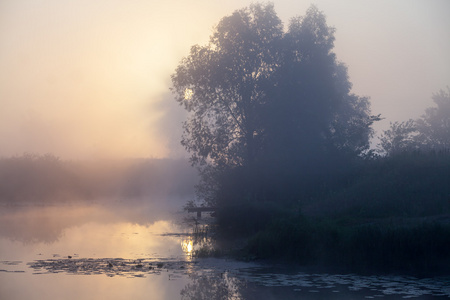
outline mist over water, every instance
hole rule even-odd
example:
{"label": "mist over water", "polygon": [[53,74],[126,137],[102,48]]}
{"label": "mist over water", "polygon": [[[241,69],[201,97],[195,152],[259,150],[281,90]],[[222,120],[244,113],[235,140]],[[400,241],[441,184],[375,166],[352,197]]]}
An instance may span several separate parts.
{"label": "mist over water", "polygon": [[[156,269],[156,261],[185,260],[186,255],[181,248],[179,239],[170,237],[161,237],[162,234],[175,231],[176,225],[169,216],[168,209],[156,203],[152,206],[143,204],[134,206],[106,204],[100,205],[91,204],[57,205],[41,207],[32,206],[24,207],[2,207],[0,217],[1,228],[0,235],[0,299],[97,299],[107,296],[111,299],[123,299],[137,292],[135,299],[144,299],[150,291],[154,299],[177,299],[179,289],[184,285],[184,280],[168,285],[167,275],[154,275],[144,286],[142,281],[124,281],[142,276],[141,270],[135,267],[144,259],[152,259]],[[117,264],[117,276],[124,279],[120,280],[105,276],[105,271],[111,272],[113,268],[107,267],[109,263]],[[78,276],[68,278],[67,272]],[[130,268],[121,267],[126,263]]]}
{"label": "mist over water", "polygon": [[282,265],[268,265],[210,258],[201,259],[191,256],[192,242],[191,227],[184,222],[186,215],[178,213],[165,214],[161,208],[153,210],[151,205],[90,205],[30,207],[2,207],[0,214],[0,298],[5,299],[96,299],[106,297],[110,299],[122,299],[131,297],[135,299],[242,299],[364,299],[377,297],[383,299],[402,299],[406,298],[425,299],[450,296],[447,278],[422,279],[404,276],[364,276],[352,274],[333,274],[317,272],[312,273]]}
{"label": "mist over water", "polygon": [[[317,6],[302,1],[280,0],[264,4],[233,0],[221,3],[208,1],[98,1],[18,0],[0,2],[0,231],[0,299],[180,299],[184,300],[221,299],[422,299],[449,298],[450,189],[449,121],[450,105],[450,75],[449,2],[445,0],[421,1],[351,1],[317,0]],[[198,209],[197,205],[208,207],[202,217],[185,209]]]}
{"label": "mist over water", "polygon": [[25,155],[8,158],[0,158],[0,204],[8,205],[27,204],[65,204],[98,202],[107,204],[122,203],[130,205],[137,203],[151,204],[157,207],[171,205],[166,203],[166,199],[189,198],[194,197],[194,187],[197,181],[196,171],[186,160],[152,159],[122,159],[71,161],[64,161],[52,155],[37,155],[25,154]]}
{"label": "mist over water", "polygon": [[205,214],[201,220],[183,210],[183,206],[195,197],[193,187],[198,179],[195,171],[184,160],[136,160],[64,161],[52,156],[26,155],[0,159],[2,180],[0,210],[0,299],[96,299],[106,297],[113,299],[195,299],[361,299],[377,297],[384,299],[402,299],[406,297],[425,299],[450,296],[447,277],[424,279],[407,276],[369,276],[327,273],[279,264],[246,263],[230,259],[200,258],[193,255],[193,251],[202,248],[203,243],[211,243],[210,236],[194,236],[196,226],[210,226],[211,219]]}

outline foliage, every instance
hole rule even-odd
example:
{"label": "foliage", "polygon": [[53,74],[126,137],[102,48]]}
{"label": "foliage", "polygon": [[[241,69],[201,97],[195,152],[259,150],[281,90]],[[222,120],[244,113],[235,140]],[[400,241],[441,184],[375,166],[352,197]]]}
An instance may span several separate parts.
{"label": "foliage", "polygon": [[[285,31],[272,5],[254,4],[222,19],[212,35],[208,46],[193,46],[190,53],[179,65],[172,77],[173,91],[177,100],[191,115],[184,125],[182,143],[191,154],[191,162],[200,169],[201,182],[197,191],[207,205],[216,207],[218,231],[221,237],[250,238],[247,249],[250,256],[287,259],[303,263],[332,263],[364,270],[377,266],[385,270],[430,270],[438,268],[440,260],[450,261],[442,246],[450,241],[450,230],[447,225],[415,222],[406,226],[391,226],[384,221],[390,218],[421,218],[450,213],[450,156],[448,151],[450,92],[440,92],[432,97],[437,107],[428,109],[419,120],[393,123],[381,138],[382,157],[369,150],[369,141],[373,132],[371,126],[381,117],[371,115],[369,98],[352,94],[346,66],[338,61],[334,52],[334,28],[328,26],[324,15],[312,5],[304,16],[293,18]],[[349,223],[341,225],[339,219]]]}
{"label": "foliage", "polygon": [[450,241],[449,217],[450,213],[450,151],[435,151],[433,152],[405,152],[394,155],[359,162],[341,176],[336,177],[327,185],[314,185],[315,190],[310,193],[310,200],[301,206],[301,211],[285,209],[270,202],[253,210],[247,205],[230,207],[227,217],[219,227],[228,228],[230,237],[246,236],[248,240],[243,257],[280,260],[313,266],[325,266],[329,269],[336,268],[343,271],[374,272],[404,272],[418,274],[431,274],[448,270],[450,259],[446,246]]}
{"label": "foliage", "polygon": [[269,136],[267,148],[275,147],[271,159],[281,156],[289,157],[289,159],[301,157],[306,161],[317,157],[322,160],[337,150],[344,150],[360,154],[368,148],[368,142],[372,132],[370,126],[379,116],[370,116],[370,105],[367,97],[359,97],[351,93],[351,84],[348,78],[346,66],[336,60],[336,55],[332,52],[334,45],[334,28],[327,26],[325,16],[313,6],[308,9],[305,16],[292,19],[288,31],[284,36],[282,50],[282,62],[276,73],[274,97],[276,100],[270,102],[267,115]]}
{"label": "foliage", "polygon": [[334,187],[318,190],[311,202],[304,206],[304,212],[309,214],[335,216],[337,215],[372,218],[403,216],[418,217],[450,213],[450,159],[450,151],[438,151],[434,152],[405,152],[386,157],[380,157],[371,161],[365,161],[355,168],[344,178],[345,182],[339,182]]}
{"label": "foliage", "polygon": [[249,253],[259,258],[267,258],[294,261],[305,264],[314,262],[316,259],[315,254],[317,253],[315,248],[317,245],[315,238],[316,231],[304,217],[285,217],[274,220],[270,226],[265,230],[260,232],[251,239],[248,246]]}
{"label": "foliage", "polygon": [[313,5],[309,8],[305,16],[292,18],[286,33],[272,5],[255,4],[235,12],[220,21],[206,46],[192,46],[189,56],[182,60],[172,77],[173,89],[177,101],[191,113],[189,118],[184,124],[182,143],[191,154],[191,162],[200,168],[202,181],[199,187],[200,194],[208,204],[226,206],[229,201],[285,201],[291,204],[299,200],[307,181],[313,177],[327,176],[330,169],[336,170],[343,166],[342,162],[360,156],[368,149],[372,123],[380,116],[371,116],[368,98],[352,95],[346,67],[337,61],[336,56],[332,51],[334,46],[334,29],[326,24],[325,16]]}
{"label": "foliage", "polygon": [[231,204],[221,208],[217,213],[217,218],[216,222],[218,226],[218,234],[223,238],[232,238],[247,237],[265,229],[273,220],[288,216],[295,213],[274,202],[252,203],[247,202],[243,203],[239,203]]}
{"label": "foliage", "polygon": [[428,273],[433,272],[444,272],[448,267],[450,256],[446,248],[450,242],[450,227],[442,225],[438,223],[422,223],[409,227],[404,227],[384,225],[370,225],[357,228],[350,232],[349,236],[345,237],[345,241],[342,246],[342,252],[347,254],[345,259],[349,265],[361,270],[381,270],[389,272],[395,271]]}
{"label": "foliage", "polygon": [[282,36],[282,24],[274,12],[272,5],[253,5],[249,8],[240,10],[221,20],[207,46],[193,46],[189,56],[183,59],[172,78],[174,91],[178,101],[193,115],[184,125],[184,135],[181,143],[192,153],[193,162],[201,165],[210,160],[217,166],[239,166],[252,159],[257,155],[262,132],[261,121],[257,110],[267,99],[265,90],[275,69],[278,64],[275,45]]}
{"label": "foliage", "polygon": [[450,89],[448,86],[446,91],[440,90],[438,93],[434,94],[432,98],[436,106],[426,109],[425,113],[421,118],[416,121],[419,133],[418,140],[423,148],[435,150],[450,149]]}
{"label": "foliage", "polygon": [[260,258],[281,260],[295,262],[304,265],[326,265],[328,269],[333,268],[346,272],[351,271],[372,273],[377,272],[405,272],[417,275],[440,273],[445,273],[450,265],[450,256],[447,248],[450,241],[450,227],[442,224],[429,222],[417,222],[411,225],[400,226],[381,222],[372,224],[355,226],[344,226],[334,222],[297,217],[276,220],[268,229],[254,236],[250,241],[246,249],[248,255]]}
{"label": "foliage", "polygon": [[394,155],[403,152],[419,150],[424,151],[436,151],[450,149],[450,87],[446,92],[442,90],[432,96],[434,102],[436,107],[427,108],[424,115],[420,118],[416,120],[410,120],[403,122],[397,122],[391,123],[390,129],[384,131],[380,139],[380,153],[388,155]]}
{"label": "foliage", "polygon": [[418,146],[415,140],[417,133],[417,129],[416,124],[414,120],[410,119],[410,120],[403,122],[395,122],[390,124],[390,129],[384,131],[380,139],[380,146],[383,152],[389,155],[394,155],[406,151],[417,150]]}

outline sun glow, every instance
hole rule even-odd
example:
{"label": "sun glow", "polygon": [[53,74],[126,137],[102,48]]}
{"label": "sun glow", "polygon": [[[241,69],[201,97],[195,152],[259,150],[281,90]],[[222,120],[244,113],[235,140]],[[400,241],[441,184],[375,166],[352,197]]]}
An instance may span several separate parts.
{"label": "sun glow", "polygon": [[193,96],[194,93],[192,89],[186,88],[184,94],[185,101],[186,100],[191,100]]}

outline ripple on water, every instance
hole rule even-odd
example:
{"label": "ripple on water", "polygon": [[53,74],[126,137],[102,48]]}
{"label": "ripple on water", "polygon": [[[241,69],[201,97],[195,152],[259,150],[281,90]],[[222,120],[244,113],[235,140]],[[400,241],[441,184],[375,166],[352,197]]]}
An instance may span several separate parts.
{"label": "ripple on water", "polygon": [[299,291],[303,289],[312,293],[317,293],[327,290],[337,294],[341,288],[351,292],[365,291],[369,292],[366,298],[371,299],[397,295],[403,298],[414,298],[424,296],[431,296],[450,297],[450,278],[446,277],[422,279],[415,278],[410,276],[361,276],[353,274],[346,274],[342,275],[332,274],[313,274],[299,273],[295,274],[269,273],[265,270],[260,271],[265,275],[258,275],[258,269],[248,269],[249,274],[241,273],[242,277],[247,280],[267,287],[278,286],[292,286],[294,291]]}
{"label": "ripple on water", "polygon": [[[103,274],[110,277],[121,276],[132,278],[142,278],[152,274],[157,275],[168,273],[169,280],[177,280],[187,275],[198,274],[220,278],[225,273],[241,281],[267,287],[291,287],[294,292],[319,293],[339,293],[352,292],[359,293],[363,290],[365,299],[371,299],[398,296],[406,299],[424,296],[441,297],[450,297],[450,277],[420,279],[412,277],[390,276],[361,276],[353,274],[319,274],[270,272],[268,268],[258,267],[244,268],[238,265],[224,263],[220,264],[181,260],[177,259],[165,258],[128,259],[118,258],[102,258],[98,259],[88,258],[59,259],[37,260],[27,264],[33,269],[35,274],[59,273],[63,272],[74,275],[84,275]],[[19,265],[21,261],[11,261],[9,262],[1,262],[5,265]]]}

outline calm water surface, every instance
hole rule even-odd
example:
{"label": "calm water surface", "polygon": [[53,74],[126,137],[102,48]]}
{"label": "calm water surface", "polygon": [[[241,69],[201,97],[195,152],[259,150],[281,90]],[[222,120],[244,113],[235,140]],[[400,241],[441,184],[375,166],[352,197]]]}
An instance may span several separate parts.
{"label": "calm water surface", "polygon": [[126,206],[104,207],[92,205],[87,206],[31,207],[0,207],[0,299],[199,299],[403,299],[407,298],[424,299],[450,298],[450,277],[420,278],[401,276],[360,276],[352,274],[311,274],[290,270],[280,266],[272,266],[238,262],[224,259],[193,259],[190,254],[197,245],[191,235],[192,229],[184,220],[185,213],[163,213],[148,206]]}

